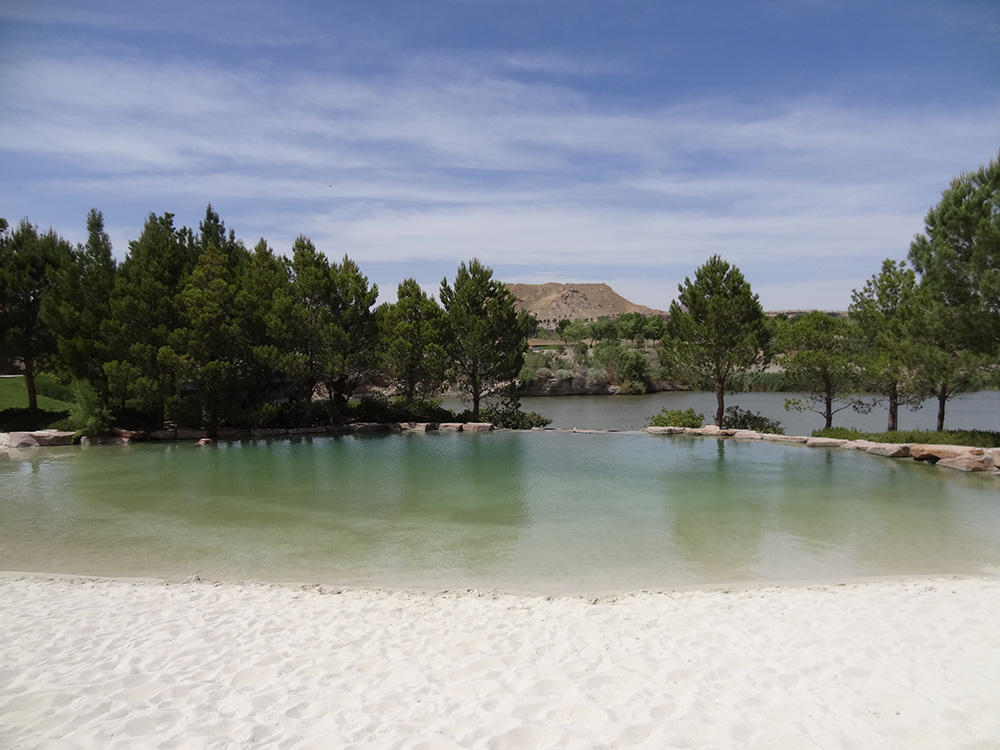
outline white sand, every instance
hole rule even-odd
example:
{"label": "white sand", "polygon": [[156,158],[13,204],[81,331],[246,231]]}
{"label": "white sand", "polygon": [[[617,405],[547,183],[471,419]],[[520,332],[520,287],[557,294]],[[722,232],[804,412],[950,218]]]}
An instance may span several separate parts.
{"label": "white sand", "polygon": [[540,747],[759,748],[1000,748],[1000,580],[991,577],[633,594],[596,602],[474,593],[435,595],[249,584],[161,583],[14,576],[0,579],[0,748],[244,748],[254,746],[289,748],[536,748]]}

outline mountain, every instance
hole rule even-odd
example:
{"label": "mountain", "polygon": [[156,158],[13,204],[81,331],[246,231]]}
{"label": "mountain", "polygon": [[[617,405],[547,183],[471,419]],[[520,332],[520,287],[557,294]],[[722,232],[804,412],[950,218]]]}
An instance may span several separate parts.
{"label": "mountain", "polygon": [[602,316],[615,317],[624,313],[637,312],[647,315],[667,316],[665,312],[633,303],[618,294],[605,283],[552,283],[542,284],[505,284],[515,296],[517,308],[527,310],[535,315],[542,327],[551,328],[561,319],[593,321]]}

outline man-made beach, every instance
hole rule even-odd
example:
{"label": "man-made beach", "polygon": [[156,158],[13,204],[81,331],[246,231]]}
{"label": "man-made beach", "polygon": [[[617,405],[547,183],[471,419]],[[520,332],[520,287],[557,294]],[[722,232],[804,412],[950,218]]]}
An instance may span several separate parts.
{"label": "man-made beach", "polygon": [[1000,581],[994,575],[633,593],[602,599],[529,597],[487,592],[415,593],[247,583],[165,582],[45,577],[10,573],[0,580],[0,746],[12,748],[263,747],[482,748],[588,747],[713,748],[997,748],[1000,738]]}

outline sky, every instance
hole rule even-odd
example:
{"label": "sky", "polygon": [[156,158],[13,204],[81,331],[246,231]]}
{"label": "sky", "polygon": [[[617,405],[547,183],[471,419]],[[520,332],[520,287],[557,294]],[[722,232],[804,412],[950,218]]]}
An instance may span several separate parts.
{"label": "sky", "polygon": [[334,261],[348,254],[390,302],[398,283],[411,276],[433,294],[462,261],[477,257],[505,282],[605,282],[631,301],[666,310],[683,280],[716,253],[739,268],[766,309],[843,309],[886,258],[904,259],[911,240],[952,179],[997,157],[1000,146],[1000,4],[993,0],[616,0],[388,0],[352,1],[0,0],[0,214],[12,224],[23,219],[83,242],[87,211],[99,208],[120,260],[150,214],[174,213],[176,224],[197,228],[209,202],[249,248],[263,237],[276,252],[288,254],[296,236],[305,235]]}

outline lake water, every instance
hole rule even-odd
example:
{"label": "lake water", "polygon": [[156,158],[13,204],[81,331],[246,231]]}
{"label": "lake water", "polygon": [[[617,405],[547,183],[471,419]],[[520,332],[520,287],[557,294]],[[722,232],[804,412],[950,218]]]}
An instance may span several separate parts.
{"label": "lake water", "polygon": [[850,451],[697,438],[549,432],[325,437],[216,443],[206,447],[183,443],[15,451],[0,457],[0,569],[112,575],[317,582],[347,585],[461,589],[478,587],[542,593],[584,593],[750,581],[822,580],[915,573],[973,573],[1000,564],[1000,488],[997,478],[947,471],[908,460],[895,461]]}
{"label": "lake water", "polygon": [[[713,423],[716,407],[714,392],[663,392],[638,396],[571,396],[522,398],[522,407],[553,419],[551,427],[632,430],[642,429],[662,408],[679,409],[692,408],[705,415],[706,423]],[[808,435],[824,426],[823,417],[816,413],[790,411],[783,408],[786,398],[804,398],[804,394],[784,393],[740,393],[726,396],[726,406],[735,405],[779,421],[788,435]],[[947,405],[945,427],[951,429],[1000,430],[1000,391],[983,391],[955,396]],[[869,432],[885,431],[887,424],[887,408],[883,403],[866,415],[857,413],[849,408],[834,415],[834,427],[852,427]],[[936,428],[937,400],[928,400],[915,410],[901,406],[899,412],[899,428],[905,430],[932,430]]]}

